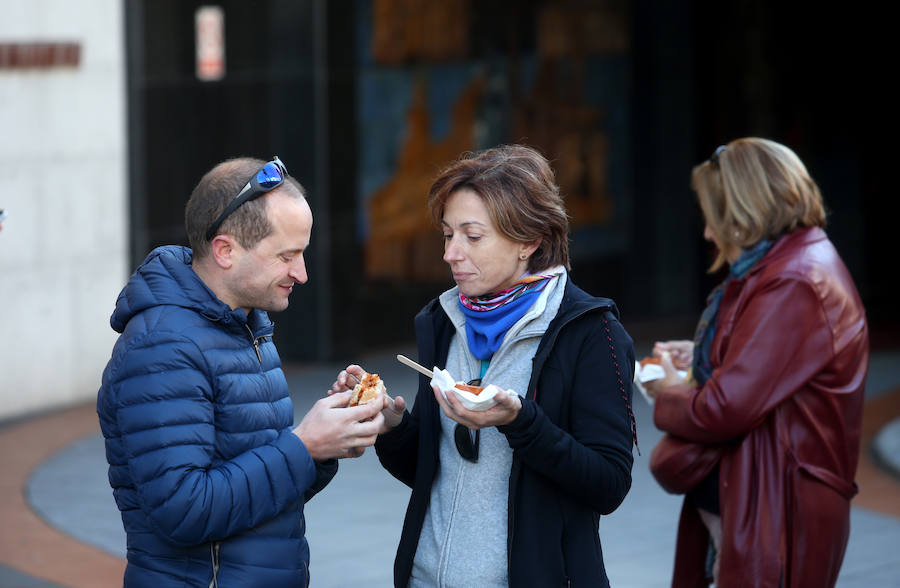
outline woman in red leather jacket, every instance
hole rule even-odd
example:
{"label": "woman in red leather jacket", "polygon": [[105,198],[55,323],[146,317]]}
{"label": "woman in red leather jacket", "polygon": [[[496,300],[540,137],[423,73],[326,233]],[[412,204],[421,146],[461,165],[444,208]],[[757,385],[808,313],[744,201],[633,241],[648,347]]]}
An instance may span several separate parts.
{"label": "woman in red leather jacket", "polygon": [[[864,309],[849,273],[824,231],[825,215],[820,192],[799,158],[787,147],[765,139],[743,138],[718,148],[710,159],[694,168],[691,179],[706,222],[704,236],[719,248],[711,272],[729,264],[728,278],[711,293],[693,341],[657,342],[653,353],[661,357],[667,377],[643,385],[655,399],[654,421],[666,433],[651,456],[651,471],[666,491],[686,494],[679,525],[672,587],[706,586],[815,587],[835,586],[849,536],[850,499],[856,492],[854,478],[857,467],[865,380],[868,364],[868,332]],[[679,378],[676,368],[689,368],[687,379]]]}

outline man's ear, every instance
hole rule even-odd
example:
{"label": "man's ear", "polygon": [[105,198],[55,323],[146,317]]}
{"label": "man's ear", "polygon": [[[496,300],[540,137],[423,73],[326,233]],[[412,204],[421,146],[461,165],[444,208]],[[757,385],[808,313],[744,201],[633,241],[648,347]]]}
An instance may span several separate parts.
{"label": "man's ear", "polygon": [[233,257],[235,253],[236,243],[231,235],[221,234],[217,234],[210,243],[210,255],[216,265],[223,269],[227,269],[231,268],[234,262]]}

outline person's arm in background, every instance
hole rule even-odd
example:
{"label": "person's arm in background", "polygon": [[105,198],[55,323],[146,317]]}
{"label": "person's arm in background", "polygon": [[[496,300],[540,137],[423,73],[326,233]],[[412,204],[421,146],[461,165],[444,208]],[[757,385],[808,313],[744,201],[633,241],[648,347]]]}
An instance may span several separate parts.
{"label": "person's arm in background", "polygon": [[315,461],[316,473],[316,477],[313,483],[309,486],[304,494],[304,502],[308,502],[311,499],[328,485],[338,472],[338,460],[334,458],[322,461]]}
{"label": "person's arm in background", "polygon": [[758,426],[775,407],[789,397],[819,372],[833,357],[832,338],[817,294],[805,280],[783,275],[755,293],[737,317],[722,364],[716,368],[704,386],[699,389],[684,384],[659,388],[654,409],[654,419],[658,428],[689,440],[710,443],[724,442],[740,436]]}

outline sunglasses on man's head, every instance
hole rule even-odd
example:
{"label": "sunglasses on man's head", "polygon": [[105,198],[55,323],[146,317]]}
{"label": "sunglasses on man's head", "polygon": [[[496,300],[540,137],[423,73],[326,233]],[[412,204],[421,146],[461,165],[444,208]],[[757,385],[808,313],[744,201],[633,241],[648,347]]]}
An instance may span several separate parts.
{"label": "sunglasses on man's head", "polygon": [[[454,435],[454,439],[457,450],[461,457],[470,462],[477,463],[479,454],[480,429],[476,429],[473,436],[471,430],[459,423],[455,426]],[[481,379],[477,378],[468,382],[467,385],[478,386],[481,384]]]}
{"label": "sunglasses on man's head", "polygon": [[255,199],[275,189],[283,184],[288,174],[285,166],[278,157],[274,156],[273,160],[267,163],[257,172],[253,175],[247,183],[234,198],[228,206],[210,226],[206,233],[206,240],[210,241],[216,234],[221,225],[238,207],[247,202]]}

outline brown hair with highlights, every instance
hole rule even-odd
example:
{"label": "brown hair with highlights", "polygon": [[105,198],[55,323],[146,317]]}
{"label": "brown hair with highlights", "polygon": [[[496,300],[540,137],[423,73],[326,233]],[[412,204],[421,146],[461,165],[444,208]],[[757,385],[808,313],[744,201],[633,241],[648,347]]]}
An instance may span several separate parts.
{"label": "brown hair with highlights", "polygon": [[529,259],[528,271],[533,274],[558,265],[570,270],[568,235],[568,216],[550,164],[537,150],[523,145],[505,145],[477,152],[467,153],[444,169],[433,183],[429,191],[428,206],[435,225],[440,227],[448,197],[459,189],[470,189],[483,199],[493,223],[499,232],[507,238],[518,243],[529,243],[541,238],[541,243]]}

